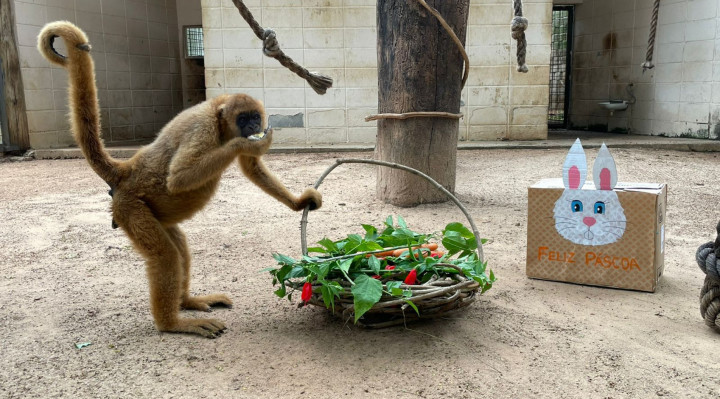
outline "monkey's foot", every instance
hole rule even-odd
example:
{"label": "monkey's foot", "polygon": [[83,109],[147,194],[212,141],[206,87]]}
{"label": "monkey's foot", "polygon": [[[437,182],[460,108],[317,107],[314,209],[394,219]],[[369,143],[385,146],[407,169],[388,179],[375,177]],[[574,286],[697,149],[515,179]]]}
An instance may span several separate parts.
{"label": "monkey's foot", "polygon": [[219,337],[226,329],[225,324],[219,320],[215,319],[177,319],[175,322],[168,326],[158,326],[159,330],[164,332],[183,333],[188,333],[200,335],[204,337],[213,339]]}
{"label": "monkey's foot", "polygon": [[188,296],[182,299],[181,309],[207,311],[211,311],[211,307],[215,306],[232,307],[232,300],[224,294],[210,294],[212,295],[200,296]]}

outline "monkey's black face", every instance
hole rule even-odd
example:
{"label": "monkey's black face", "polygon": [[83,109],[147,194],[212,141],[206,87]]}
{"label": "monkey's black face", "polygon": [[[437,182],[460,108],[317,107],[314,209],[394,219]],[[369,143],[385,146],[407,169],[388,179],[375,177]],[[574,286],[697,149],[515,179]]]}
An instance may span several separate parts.
{"label": "monkey's black face", "polygon": [[263,122],[260,113],[256,112],[251,112],[249,113],[243,113],[238,115],[236,122],[241,137],[247,138],[251,140],[258,140],[263,138],[266,132],[262,130],[262,126]]}

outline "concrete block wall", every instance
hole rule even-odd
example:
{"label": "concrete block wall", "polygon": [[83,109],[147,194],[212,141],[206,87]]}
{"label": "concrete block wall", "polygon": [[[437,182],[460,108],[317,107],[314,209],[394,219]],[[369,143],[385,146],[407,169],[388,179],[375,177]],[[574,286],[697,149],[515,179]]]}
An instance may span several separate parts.
{"label": "concrete block wall", "polygon": [[[295,60],[310,70],[315,70],[333,77],[334,85],[325,95],[319,96],[301,79],[271,59],[262,55],[261,44],[239,14],[231,0],[202,0],[207,98],[224,93],[244,92],[264,101],[275,130],[275,142],[300,144],[329,143],[367,143],[375,141],[376,122],[365,122],[363,117],[377,112],[376,0],[249,0],[245,2],[262,26],[275,29],[283,50]],[[462,119],[459,136],[461,140],[542,139],[547,136],[547,116],[550,42],[551,0],[524,1],[524,13],[530,20],[528,34],[528,74],[520,74],[515,69],[515,45],[510,36],[511,2],[504,0],[472,0],[468,24],[467,50],[471,63],[469,78],[463,93]]]}
{"label": "concrete block wall", "polygon": [[36,50],[37,34],[45,23],[58,20],[69,20],[85,30],[93,48],[91,54],[95,62],[103,127],[102,136],[106,143],[116,144],[146,142],[153,138],[159,129],[182,108],[182,86],[179,67],[179,47],[175,0],[15,0],[15,7],[20,59],[24,84],[31,144],[32,148],[54,148],[74,145],[67,120],[67,73],[60,67],[51,66]]}
{"label": "concrete block wall", "polygon": [[[720,14],[720,3],[716,0],[661,0],[654,54],[654,69],[644,72],[640,66],[645,59],[652,14],[653,0],[586,0],[576,7],[574,78],[570,120],[572,127],[640,134],[708,138],[717,138],[716,128],[720,117],[720,60],[718,50],[718,18]],[[615,112],[611,115],[596,103],[610,99],[632,99],[626,90],[631,83],[637,101],[625,111]]]}

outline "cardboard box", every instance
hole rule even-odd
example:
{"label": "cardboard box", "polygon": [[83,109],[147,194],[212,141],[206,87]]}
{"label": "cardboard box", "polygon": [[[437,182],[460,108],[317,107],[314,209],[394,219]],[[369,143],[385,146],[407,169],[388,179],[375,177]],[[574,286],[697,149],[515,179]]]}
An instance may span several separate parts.
{"label": "cardboard box", "polygon": [[618,175],[614,159],[605,144],[601,146],[594,163],[591,182],[585,182],[588,174],[586,155],[578,138],[567,153],[562,169],[562,179],[546,179],[528,189],[528,228],[526,273],[529,277],[575,283],[654,292],[664,267],[664,226],[667,191],[664,184],[618,184]]}
{"label": "cardboard box", "polygon": [[[576,203],[568,195],[599,195],[593,182],[587,181],[580,189],[568,190],[562,179],[544,179],[528,189],[527,259],[526,272],[528,277],[533,278],[600,286],[654,292],[664,267],[664,236],[667,189],[665,184],[654,184],[616,183],[611,191],[615,192],[627,222],[607,221],[607,226],[624,226],[624,232],[607,228],[609,236],[617,239],[607,244],[600,240],[599,245],[594,245],[587,237],[598,238],[585,231],[591,226],[579,225],[580,238],[566,237],[562,228],[571,224],[566,218],[566,209],[578,210],[591,204],[599,211],[612,205],[608,199],[607,204],[601,200],[584,204]],[[585,214],[586,225],[600,225],[600,218],[595,222]]]}

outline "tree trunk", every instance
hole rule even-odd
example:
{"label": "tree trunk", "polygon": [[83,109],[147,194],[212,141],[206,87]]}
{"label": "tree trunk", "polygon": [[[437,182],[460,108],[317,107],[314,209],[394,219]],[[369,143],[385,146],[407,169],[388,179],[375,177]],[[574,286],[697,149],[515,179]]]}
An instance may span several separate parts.
{"label": "tree trunk", "polygon": [[[377,0],[377,25],[379,92],[378,113],[401,113],[417,111],[439,111],[455,113],[460,112],[461,83],[464,64],[462,56],[452,39],[434,16],[416,0]],[[427,174],[451,192],[455,189],[456,159],[459,119],[421,117],[402,120],[382,119],[378,121],[377,143],[375,153],[376,159],[402,164],[419,170]],[[410,207],[423,203],[442,202],[448,200],[444,195],[422,178],[400,170],[379,167],[377,182],[377,194],[379,198],[394,205]],[[470,0],[426,0],[430,6],[436,8],[454,31],[463,44],[465,41]]]}
{"label": "tree trunk", "polygon": [[14,1],[0,0],[0,73],[4,73],[4,90],[0,95],[4,96],[4,102],[7,117],[10,143],[3,143],[4,149],[15,149],[24,150],[30,147],[27,116],[17,43],[16,29],[14,11]]}

